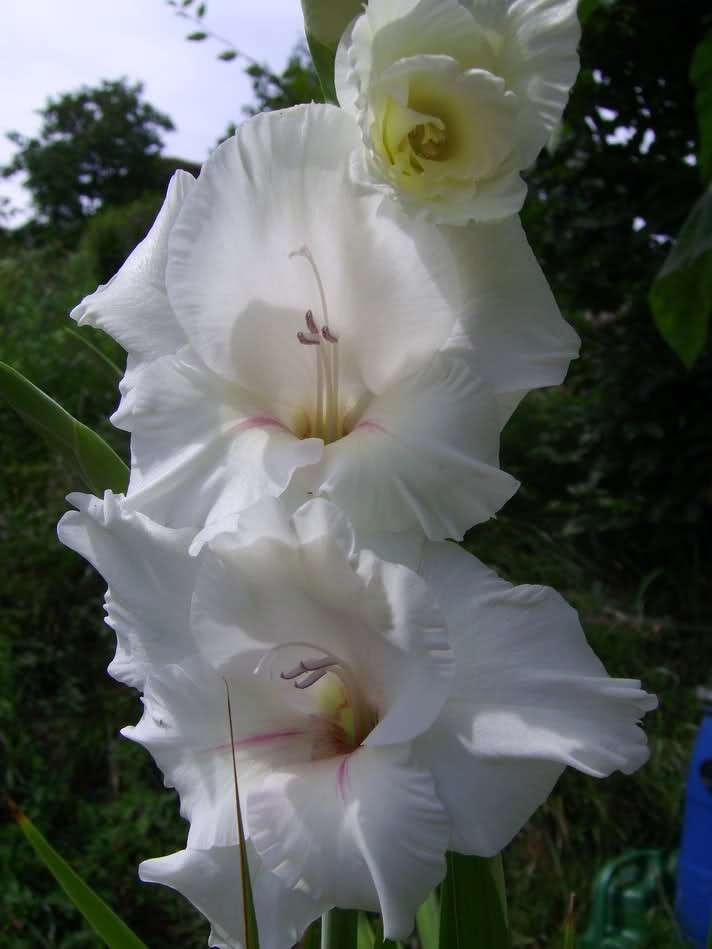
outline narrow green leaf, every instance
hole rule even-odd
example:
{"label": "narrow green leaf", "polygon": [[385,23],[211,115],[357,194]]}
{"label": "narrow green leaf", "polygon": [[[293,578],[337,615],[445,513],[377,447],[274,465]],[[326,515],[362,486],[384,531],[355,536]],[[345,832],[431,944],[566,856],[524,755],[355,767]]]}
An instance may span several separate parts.
{"label": "narrow green leaf", "polygon": [[441,949],[511,949],[501,855],[490,859],[457,854],[449,852],[447,856],[447,875],[441,891],[440,942]]}
{"label": "narrow green leaf", "polygon": [[440,906],[437,893],[433,892],[417,911],[416,916],[416,926],[422,949],[439,949]]}
{"label": "narrow green leaf", "polygon": [[186,35],[186,40],[191,41],[201,41],[207,39],[207,33],[203,31],[195,31]]}
{"label": "narrow green leaf", "polygon": [[357,949],[358,943],[358,912],[354,910],[333,909],[322,915],[321,934],[321,949]]}
{"label": "narrow green leaf", "polygon": [[223,61],[231,61],[237,58],[238,54],[236,50],[225,50],[217,55],[217,59]]}
{"label": "narrow green leaf", "polygon": [[4,398],[29,426],[45,438],[50,446],[60,451],[62,455],[76,466],[87,489],[100,497],[107,488],[117,493],[125,492],[128,484],[128,468],[115,452],[100,436],[78,421],[57,403],[12,367],[0,362],[0,397]]}
{"label": "narrow green leaf", "polygon": [[358,913],[357,936],[357,949],[374,949],[375,943],[375,937],[371,926],[365,913]]}
{"label": "narrow green leaf", "polygon": [[683,225],[676,243],[651,288],[649,301],[655,322],[662,336],[688,368],[692,367],[705,345],[712,303],[712,184],[694,206]]}
{"label": "narrow green leaf", "polygon": [[302,939],[301,945],[301,949],[320,949],[321,941],[321,921],[316,919],[308,928]]}
{"label": "narrow green leaf", "polygon": [[239,842],[241,874],[240,872],[244,930],[245,934],[245,949],[259,949],[258,931],[252,891],[240,800],[237,773],[237,763],[236,748],[229,685],[225,679],[226,705],[231,746],[237,829]]}
{"label": "narrow green leaf", "polygon": [[85,883],[65,860],[58,854],[41,833],[21,811],[11,805],[13,815],[23,833],[39,857],[75,906],[110,949],[148,949],[145,945],[92,889]]}
{"label": "narrow green leaf", "polygon": [[318,76],[325,102],[337,104],[337,100],[334,77],[335,50],[321,43],[311,34],[307,32],[306,37],[310,53]]}
{"label": "narrow green leaf", "polygon": [[76,339],[84,346],[100,361],[109,368],[114,376],[120,379],[123,375],[122,369],[108,356],[87,337],[86,331],[82,332],[72,327],[65,327],[65,332],[69,335]]}
{"label": "narrow green leaf", "polygon": [[334,65],[337,48],[342,35],[351,21],[363,11],[363,0],[302,0],[306,36],[310,52],[323,90],[325,101],[336,103],[336,96],[334,80]]}

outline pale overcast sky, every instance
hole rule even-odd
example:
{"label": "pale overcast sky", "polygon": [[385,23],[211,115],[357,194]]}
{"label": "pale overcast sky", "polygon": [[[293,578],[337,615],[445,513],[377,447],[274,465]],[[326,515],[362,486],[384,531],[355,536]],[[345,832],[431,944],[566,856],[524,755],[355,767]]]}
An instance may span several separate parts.
{"label": "pale overcast sky", "polygon": [[[145,82],[145,98],[173,119],[177,131],[166,135],[165,153],[202,161],[230,121],[240,120],[242,106],[251,101],[251,88],[239,60],[227,64],[214,58],[223,47],[212,41],[192,43],[183,39],[187,31],[198,28],[179,18],[163,0],[2,0],[2,29],[0,37],[0,164],[6,163],[15,150],[4,134],[11,129],[29,135],[36,133],[40,121],[35,112],[52,95],[121,76]],[[300,0],[208,0],[205,26],[232,40],[239,49],[281,71],[294,44],[304,35]],[[27,205],[27,195],[18,185],[0,179],[0,196],[9,196],[16,207]]]}

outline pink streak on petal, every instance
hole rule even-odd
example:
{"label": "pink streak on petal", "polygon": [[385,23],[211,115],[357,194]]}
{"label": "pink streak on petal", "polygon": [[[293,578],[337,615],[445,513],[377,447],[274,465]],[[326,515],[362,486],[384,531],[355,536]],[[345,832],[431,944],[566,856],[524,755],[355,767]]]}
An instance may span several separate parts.
{"label": "pink streak on petal", "polygon": [[236,434],[248,430],[256,428],[260,428],[277,427],[287,432],[291,431],[282,422],[272,416],[262,415],[256,415],[246,418],[235,426],[233,430]]}
{"label": "pink streak on petal", "polygon": [[377,422],[372,420],[365,419],[361,421],[354,427],[353,432],[361,429],[378,432],[384,434],[388,434],[388,433],[384,426]]}
{"label": "pink streak on petal", "polygon": [[[265,744],[287,738],[299,737],[308,733],[302,730],[295,729],[293,730],[288,730],[265,733],[259,733],[237,741],[234,743],[236,748],[253,746]],[[208,751],[227,751],[231,747],[230,743],[225,743],[205,750]]]}
{"label": "pink streak on petal", "polygon": [[345,798],[345,785],[348,774],[348,764],[349,756],[345,756],[341,761],[338,767],[336,781],[337,779],[337,786],[338,792],[343,801]]}

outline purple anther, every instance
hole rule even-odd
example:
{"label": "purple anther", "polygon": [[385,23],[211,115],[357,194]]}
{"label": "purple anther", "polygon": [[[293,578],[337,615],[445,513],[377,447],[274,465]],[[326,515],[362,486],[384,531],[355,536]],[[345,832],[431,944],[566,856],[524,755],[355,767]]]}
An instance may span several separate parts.
{"label": "purple anther", "polygon": [[319,331],[315,320],[312,312],[310,309],[306,311],[305,318],[306,325],[308,330],[310,334],[318,335]]}
{"label": "purple anther", "polygon": [[338,343],[338,337],[331,331],[329,327],[325,325],[322,327],[321,332],[322,335],[325,340],[331,343]]}
{"label": "purple anther", "polygon": [[313,685],[327,674],[328,669],[324,668],[312,672],[305,678],[300,681],[295,681],[295,687],[299,689],[306,689]]}
{"label": "purple anther", "polygon": [[307,345],[320,345],[320,340],[318,336],[314,337],[308,335],[302,331],[296,333],[298,341],[302,344]]}
{"label": "purple anther", "polygon": [[327,668],[335,664],[335,660],[330,657],[325,657],[320,659],[307,659],[300,662],[303,671],[313,671]]}

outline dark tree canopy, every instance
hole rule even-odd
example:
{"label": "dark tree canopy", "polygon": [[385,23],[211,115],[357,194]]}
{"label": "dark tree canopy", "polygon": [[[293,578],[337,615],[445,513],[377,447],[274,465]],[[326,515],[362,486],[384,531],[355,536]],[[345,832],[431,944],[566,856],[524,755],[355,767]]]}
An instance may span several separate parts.
{"label": "dark tree canopy", "polygon": [[62,234],[75,234],[84,220],[102,205],[117,205],[131,202],[147,191],[165,188],[165,171],[160,155],[163,143],[161,133],[175,128],[170,118],[142,99],[143,87],[141,83],[130,84],[126,79],[108,81],[51,99],[41,111],[42,123],[37,138],[28,138],[17,132],[11,132],[8,137],[17,145],[18,151],[11,163],[1,170],[5,177],[24,171],[39,219]]}

